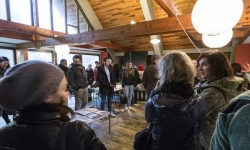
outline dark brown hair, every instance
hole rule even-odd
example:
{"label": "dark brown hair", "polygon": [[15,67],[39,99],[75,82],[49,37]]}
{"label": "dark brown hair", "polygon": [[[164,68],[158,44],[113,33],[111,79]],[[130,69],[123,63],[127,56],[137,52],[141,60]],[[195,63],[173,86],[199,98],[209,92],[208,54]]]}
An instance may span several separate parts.
{"label": "dark brown hair", "polygon": [[212,80],[219,79],[223,77],[232,76],[233,76],[233,69],[232,69],[228,59],[223,53],[218,50],[209,50],[200,55],[200,56],[197,61],[198,66],[199,68],[199,61],[203,58],[207,58],[208,62],[211,67],[210,68],[210,75],[209,79]]}

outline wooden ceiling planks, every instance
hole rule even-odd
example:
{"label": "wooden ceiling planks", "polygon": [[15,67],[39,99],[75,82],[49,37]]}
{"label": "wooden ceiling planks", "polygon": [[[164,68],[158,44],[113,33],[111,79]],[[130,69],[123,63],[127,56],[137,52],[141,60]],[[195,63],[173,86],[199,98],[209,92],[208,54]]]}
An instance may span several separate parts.
{"label": "wooden ceiling planks", "polygon": [[130,24],[130,21],[133,20],[137,22],[141,22],[145,21],[141,6],[139,0],[88,0],[91,6],[95,12],[103,27],[105,28],[116,27],[118,26]]}

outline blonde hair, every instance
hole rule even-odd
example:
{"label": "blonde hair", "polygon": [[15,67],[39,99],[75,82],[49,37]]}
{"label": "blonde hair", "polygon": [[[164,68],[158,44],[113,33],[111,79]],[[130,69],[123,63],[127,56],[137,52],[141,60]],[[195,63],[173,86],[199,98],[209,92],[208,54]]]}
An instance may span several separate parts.
{"label": "blonde hair", "polygon": [[190,58],[186,53],[179,51],[171,51],[171,52],[162,57],[161,62],[160,60],[159,71],[160,85],[164,84],[165,83],[169,84],[170,83],[176,83],[180,82],[184,83],[193,84],[194,82],[194,78],[196,74],[196,70]]}

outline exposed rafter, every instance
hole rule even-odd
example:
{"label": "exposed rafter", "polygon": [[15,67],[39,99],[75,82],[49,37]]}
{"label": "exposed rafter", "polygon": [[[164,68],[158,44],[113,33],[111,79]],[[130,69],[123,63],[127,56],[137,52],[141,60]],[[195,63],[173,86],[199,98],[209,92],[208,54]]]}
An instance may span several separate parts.
{"label": "exposed rafter", "polygon": [[[71,35],[67,35],[63,37],[49,38],[45,40],[38,41],[21,44],[18,44],[17,47],[21,49],[26,48],[40,47],[47,46],[51,46],[66,43],[81,43],[95,41],[104,41],[111,40],[124,39],[133,37],[137,37],[150,35],[154,35],[179,31],[182,31],[182,29],[175,17],[167,17],[169,18],[160,19],[149,21],[138,23],[134,25],[127,25],[116,27],[99,30],[97,30],[90,32],[86,32],[78,34]],[[183,15],[179,16],[179,18],[182,23],[183,27],[187,30],[194,30],[191,20],[191,14],[185,14],[187,15]],[[250,19],[243,15],[241,20],[239,21],[237,26],[234,27],[234,29],[238,29],[243,27],[244,26],[249,26],[250,24]]]}
{"label": "exposed rafter", "polygon": [[36,35],[44,37],[48,37],[51,38],[59,36],[64,36],[68,34],[66,34],[61,32],[53,31],[46,29],[34,26],[27,25],[3,20],[0,19],[0,30],[5,31],[14,32],[24,34]]}
{"label": "exposed rafter", "polygon": [[177,13],[177,15],[181,15],[183,14],[182,11],[177,8],[175,4],[175,0],[155,0],[158,5],[168,14],[168,16],[172,17],[176,15]]}

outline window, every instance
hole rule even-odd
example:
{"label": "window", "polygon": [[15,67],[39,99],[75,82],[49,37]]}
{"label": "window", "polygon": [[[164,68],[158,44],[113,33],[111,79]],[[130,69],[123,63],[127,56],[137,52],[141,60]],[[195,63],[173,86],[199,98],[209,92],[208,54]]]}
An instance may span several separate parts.
{"label": "window", "polygon": [[54,30],[56,31],[65,32],[65,11],[64,0],[53,0],[52,3],[53,1],[52,7],[53,5],[53,18]]}
{"label": "window", "polygon": [[1,7],[0,12],[0,19],[2,19],[7,20],[6,7],[6,0],[0,0],[0,9]]}
{"label": "window", "polygon": [[50,0],[37,0],[38,9],[39,27],[49,29],[51,29],[51,21],[50,6]]}
{"label": "window", "polygon": [[68,26],[68,34],[77,34],[78,33],[78,29],[76,27]]}
{"label": "window", "polygon": [[66,59],[67,61],[68,66],[70,66],[70,65],[73,61],[73,56],[77,54],[68,54],[66,55],[57,55],[57,64],[60,64],[60,60],[62,59]]}
{"label": "window", "polygon": [[80,33],[85,32],[89,31],[88,30],[88,24],[85,19],[81,12],[79,10],[79,23]]}
{"label": "window", "polygon": [[68,20],[67,24],[77,27],[78,26],[77,19],[77,6],[74,1],[75,0],[65,0],[67,1],[66,5],[67,3],[67,22]]}
{"label": "window", "polygon": [[28,60],[40,60],[48,62],[53,62],[52,59],[52,53],[50,52],[42,52],[32,51],[28,51]]}
{"label": "window", "polygon": [[99,63],[99,56],[97,55],[82,55],[82,63],[85,68],[87,68],[89,64],[91,64],[93,69],[95,66],[95,61],[98,61]]}
{"label": "window", "polygon": [[31,7],[30,0],[21,0],[23,1],[17,0],[9,0],[10,4],[10,9],[11,21],[25,24],[31,25]]}
{"label": "window", "polygon": [[14,61],[15,63],[14,58],[14,51],[9,49],[0,49],[0,56],[4,56],[8,58],[9,60],[10,66],[13,67],[14,65]]}

